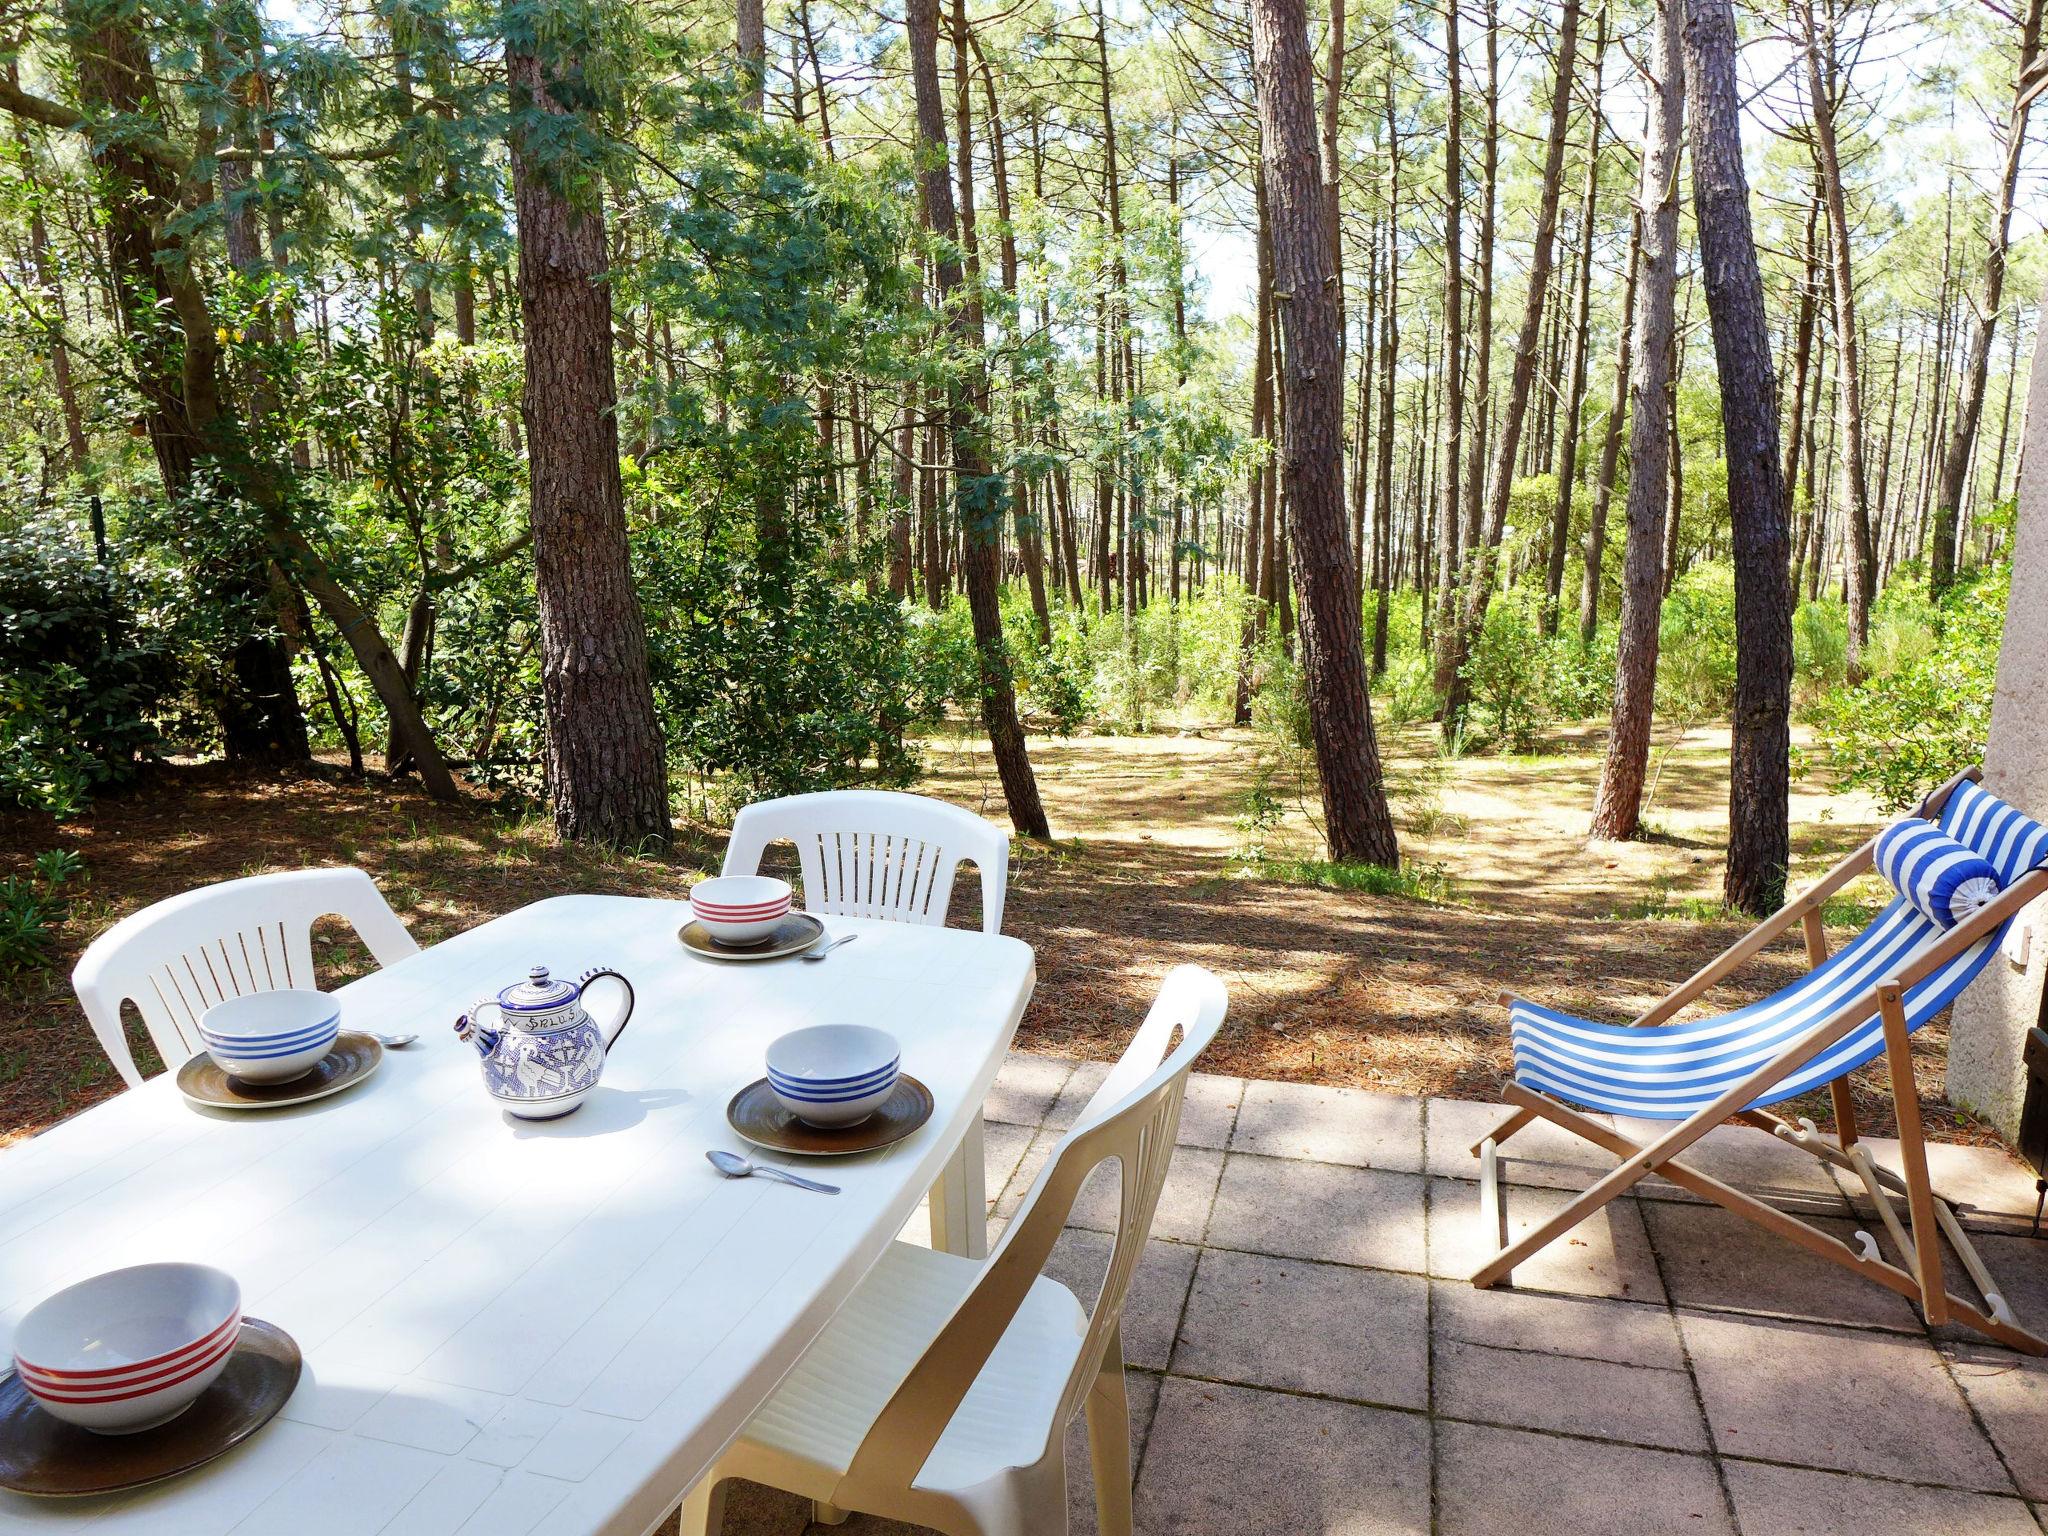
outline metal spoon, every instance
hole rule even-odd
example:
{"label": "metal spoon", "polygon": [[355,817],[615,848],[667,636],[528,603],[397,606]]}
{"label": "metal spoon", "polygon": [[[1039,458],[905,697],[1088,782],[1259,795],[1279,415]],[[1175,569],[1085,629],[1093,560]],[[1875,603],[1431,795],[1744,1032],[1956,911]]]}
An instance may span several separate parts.
{"label": "metal spoon", "polygon": [[372,1032],[374,1038],[382,1045],[388,1048],[398,1049],[411,1045],[420,1037],[415,1033],[389,1034]]}
{"label": "metal spoon", "polygon": [[828,943],[805,952],[802,957],[805,962],[821,961],[835,949],[851,942],[858,937],[858,933],[848,933]]}
{"label": "metal spoon", "polygon": [[767,1176],[806,1190],[827,1194],[840,1193],[839,1187],[807,1179],[787,1172],[771,1165],[757,1164],[735,1153],[720,1149],[713,1149],[706,1152],[707,1159],[717,1171],[726,1178],[742,1178],[757,1174]]}

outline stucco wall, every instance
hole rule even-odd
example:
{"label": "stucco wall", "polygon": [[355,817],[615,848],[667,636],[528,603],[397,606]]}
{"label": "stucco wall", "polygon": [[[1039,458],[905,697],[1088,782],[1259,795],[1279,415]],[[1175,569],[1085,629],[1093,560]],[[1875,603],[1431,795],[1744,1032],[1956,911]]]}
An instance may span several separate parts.
{"label": "stucco wall", "polygon": [[[2048,347],[2037,346],[2030,381],[2020,482],[2013,581],[1998,667],[1985,769],[1986,786],[2039,819],[2048,820]],[[1987,1118],[2010,1136],[2015,1134],[2023,1082],[2021,1048],[2027,1031],[2039,1017],[2044,973],[2048,973],[2048,921],[2035,929],[2029,966],[2023,971],[1998,955],[1956,1004],[1948,1054],[1947,1089],[1950,1100]]]}

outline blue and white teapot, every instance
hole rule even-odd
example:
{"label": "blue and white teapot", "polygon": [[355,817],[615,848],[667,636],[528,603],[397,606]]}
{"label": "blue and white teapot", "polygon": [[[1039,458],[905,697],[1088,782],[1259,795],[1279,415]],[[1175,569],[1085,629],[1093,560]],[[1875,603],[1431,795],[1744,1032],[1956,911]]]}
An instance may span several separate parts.
{"label": "blue and white teapot", "polygon": [[[623,975],[607,968],[592,969],[574,982],[550,978],[547,966],[534,966],[525,981],[501,990],[494,999],[481,1000],[454,1025],[458,1036],[479,1050],[486,1089],[511,1115],[532,1120],[555,1119],[573,1112],[598,1084],[608,1051],[625,1027],[634,1007],[634,990]],[[621,995],[614,1016],[606,1024],[593,1019],[582,1004],[587,989],[600,980],[616,983]],[[498,1009],[501,1027],[491,1028],[480,1020],[484,1009]]]}

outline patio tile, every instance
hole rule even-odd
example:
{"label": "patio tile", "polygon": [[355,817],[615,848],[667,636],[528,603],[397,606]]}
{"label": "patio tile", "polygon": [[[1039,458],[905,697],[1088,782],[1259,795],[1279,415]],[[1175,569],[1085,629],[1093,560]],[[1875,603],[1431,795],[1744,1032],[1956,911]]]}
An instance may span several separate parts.
{"label": "patio tile", "polygon": [[[1067,1479],[1070,1536],[1096,1536],[1098,1528],[1091,1462],[1084,1414],[1069,1428],[1067,1440]],[[1142,1465],[1142,1456],[1159,1397],[1161,1377],[1149,1373],[1127,1372],[1126,1391],[1129,1407],[1133,1472]]]}
{"label": "patio tile", "polygon": [[[1744,1125],[1721,1125],[1712,1130],[1681,1157],[1693,1169],[1798,1214],[1849,1215],[1849,1207],[1828,1165],[1774,1136]],[[1673,1122],[1616,1116],[1611,1119],[1619,1133],[1642,1146],[1671,1131]],[[1701,1198],[1653,1174],[1638,1187],[1643,1197],[1705,1204]]]}
{"label": "patio tile", "polygon": [[[1720,1207],[1647,1200],[1640,1205],[1673,1302],[1679,1306],[1715,1307],[1778,1317],[1852,1325],[1879,1326],[1917,1334],[1923,1331],[1917,1312],[1905,1299]],[[1855,1247],[1854,1231],[1862,1224],[1842,1219],[1810,1218],[1813,1225]]]}
{"label": "patio tile", "polygon": [[[1210,1149],[1182,1146],[1175,1149],[1153,1217],[1151,1236],[1189,1243],[1200,1241],[1208,1221],[1224,1154]],[[1112,1162],[1096,1169],[1081,1189],[1068,1219],[1071,1225],[1107,1232],[1116,1230],[1121,1206],[1120,1172]]]}
{"label": "patio tile", "polygon": [[1432,1306],[1432,1323],[1436,1339],[1635,1365],[1682,1369],[1685,1359],[1671,1314],[1662,1307],[1502,1288],[1480,1290],[1458,1282],[1435,1282]]}
{"label": "patio tile", "polygon": [[1245,1079],[1197,1073],[1190,1076],[1183,1104],[1177,1140],[1179,1144],[1219,1149],[1226,1147],[1246,1088]]}
{"label": "patio tile", "polygon": [[1030,1127],[1011,1123],[991,1121],[984,1127],[985,1194],[991,1210],[1017,1168],[1036,1133]]}
{"label": "patio tile", "polygon": [[1060,1133],[1042,1129],[1033,1134],[1010,1177],[995,1201],[992,1211],[992,1217],[1006,1220],[1014,1215],[1060,1139]]}
{"label": "patio tile", "polygon": [[1163,1385],[1137,1487],[1137,1529],[1148,1533],[1229,1532],[1233,1536],[1408,1536],[1430,1529],[1430,1424],[1420,1415],[1169,1377]]}
{"label": "patio tile", "polygon": [[1036,1128],[1043,1121],[1076,1068],[1073,1059],[1009,1053],[985,1102],[984,1115],[989,1122]]}
{"label": "patio tile", "polygon": [[2013,1489],[1940,1358],[1924,1341],[1779,1321],[1681,1311],[1679,1318],[1717,1448],[1725,1454],[1748,1455],[1833,1470],[1869,1473],[1999,1493]]}
{"label": "patio tile", "polygon": [[[1511,1184],[1581,1191],[1617,1164],[1615,1158],[1557,1126],[1539,1120],[1521,1129],[1501,1149],[1503,1174]],[[1431,1098],[1427,1104],[1427,1170],[1433,1175],[1472,1181],[1479,1177],[1480,1161],[1471,1154],[1471,1147],[1508,1118],[1512,1108],[1503,1104]]]}
{"label": "patio tile", "polygon": [[1252,1254],[1204,1250],[1171,1365],[1176,1373],[1417,1409],[1429,1406],[1429,1370],[1426,1319],[1429,1283],[1421,1277]]}
{"label": "patio tile", "polygon": [[[1599,1209],[1516,1268],[1512,1282],[1517,1288],[1661,1303],[1666,1298],[1636,1201],[1624,1197]],[[1481,1218],[1479,1185],[1448,1180],[1432,1181],[1429,1213],[1430,1273],[1441,1279],[1468,1280],[1497,1250],[1497,1237]],[[1535,1188],[1508,1191],[1509,1240],[1517,1240],[1566,1206],[1573,1197],[1564,1191]]]}
{"label": "patio tile", "polygon": [[1724,1463],[1724,1474],[1745,1536],[1867,1536],[1874,1532],[1970,1532],[1972,1536],[2040,1536],[2026,1505],[2019,1500],[1849,1476],[1843,1474],[1730,1460]]}
{"label": "patio tile", "polygon": [[1945,1347],[1953,1377],[2003,1455],[2021,1492],[2034,1499],[2048,1498],[2048,1361],[2022,1356],[1978,1341]]}
{"label": "patio tile", "polygon": [[1418,1176],[1285,1159],[1270,1159],[1231,1153],[1226,1162],[1206,1240],[1206,1246],[1420,1273],[1425,1265],[1424,1181]]}
{"label": "patio tile", "polygon": [[1448,1536],[1664,1536],[1668,1533],[1733,1533],[1713,1464],[1704,1457],[1440,1420],[1437,1427],[1437,1520],[1434,1528]]}
{"label": "patio tile", "polygon": [[1420,1099],[1321,1085],[1257,1081],[1249,1083],[1231,1144],[1235,1151],[1405,1172],[1423,1171]]}
{"label": "patio tile", "polygon": [[1049,1129],[1062,1131],[1071,1125],[1096,1091],[1106,1079],[1113,1063],[1099,1061],[1083,1061],[1078,1063],[1046,1116],[1045,1126]]}
{"label": "patio tile", "polygon": [[[1926,1148],[1932,1190],[1950,1202],[1967,1229],[2025,1234],[2032,1224],[2036,1201],[2035,1175],[2004,1147],[1929,1142]],[[1861,1142],[1877,1164],[1895,1173],[1903,1172],[1896,1138],[1866,1137]],[[1859,1210],[1868,1207],[1868,1197],[1859,1178],[1842,1171],[1836,1175]]]}
{"label": "patio tile", "polygon": [[[1122,1325],[1122,1338],[1126,1365],[1156,1370],[1165,1370],[1200,1251],[1191,1245],[1170,1243],[1150,1240],[1134,1272],[1126,1297]],[[1064,1284],[1091,1309],[1106,1273],[1115,1238],[1111,1234],[1070,1227],[1060,1235],[1046,1266],[1046,1273]]]}
{"label": "patio tile", "polygon": [[1438,1346],[1434,1359],[1435,1408],[1442,1415],[1688,1451],[1706,1451],[1709,1447],[1690,1378],[1681,1370],[1656,1369],[1549,1354],[1504,1350],[1446,1340]]}

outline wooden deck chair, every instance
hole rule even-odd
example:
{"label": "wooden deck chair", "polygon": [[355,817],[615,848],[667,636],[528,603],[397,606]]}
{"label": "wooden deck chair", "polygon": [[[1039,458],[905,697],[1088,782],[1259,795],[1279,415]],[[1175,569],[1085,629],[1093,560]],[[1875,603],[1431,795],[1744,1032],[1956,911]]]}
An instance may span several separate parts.
{"label": "wooden deck chair", "polygon": [[[1515,1112],[1471,1150],[1480,1159],[1482,1212],[1501,1249],[1472,1279],[1481,1288],[1501,1283],[1526,1259],[1653,1172],[1914,1301],[1932,1326],[1953,1319],[2018,1350],[2048,1354],[2048,1342],[2019,1326],[1951,1209],[1931,1191],[1909,1045],[1910,1032],[1947,1007],[1992,956],[2010,919],[2048,888],[2048,830],[1983,789],[1973,768],[1931,793],[1916,813],[1991,863],[2001,888],[1994,899],[1947,927],[1900,896],[1843,949],[1829,956],[1820,916],[1826,898],[1874,864],[1875,837],[1627,1027],[1596,1024],[1508,996],[1514,1067],[1503,1094]],[[1908,1267],[1888,1263],[1868,1231],[1852,1245],[1677,1160],[1696,1142],[1729,1120],[1764,1131],[1858,1178]],[[1540,1116],[1624,1160],[1566,1207],[1510,1245],[1498,1162],[1499,1146]],[[1666,1021],[1798,923],[1812,969],[1780,992],[1727,1015],[1675,1024]],[[1879,1167],[1858,1140],[1846,1075],[1881,1055],[1888,1061],[1904,1176]],[[1769,1107],[1826,1085],[1833,1095],[1834,1136],[1771,1113]],[[1677,1122],[1648,1145],[1636,1143],[1581,1110]],[[1983,1300],[1981,1307],[1946,1290],[1940,1262],[1945,1234]],[[1908,1216],[1903,1224],[1894,1202],[1902,1195]]]}

